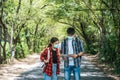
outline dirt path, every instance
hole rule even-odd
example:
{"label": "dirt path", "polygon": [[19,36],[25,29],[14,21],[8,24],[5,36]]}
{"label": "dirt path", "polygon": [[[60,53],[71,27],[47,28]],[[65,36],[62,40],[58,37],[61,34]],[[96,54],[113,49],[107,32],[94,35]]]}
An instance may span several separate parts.
{"label": "dirt path", "polygon": [[[10,65],[5,65],[1,67],[0,68],[0,80],[43,80],[43,75],[41,67],[40,69],[39,55],[35,54],[33,55],[31,55],[27,57],[27,58],[20,61],[16,62],[16,64]],[[114,79],[113,79],[108,76],[101,71],[101,69],[100,69],[94,65],[90,64],[92,63],[88,61],[87,62],[86,57],[83,57],[82,61],[81,70],[81,80],[116,80]],[[57,79],[62,80],[63,80],[64,75],[63,70],[64,66],[63,68],[63,62],[61,62],[61,74],[57,77],[60,77]],[[73,80],[73,76],[72,79],[70,80]]]}

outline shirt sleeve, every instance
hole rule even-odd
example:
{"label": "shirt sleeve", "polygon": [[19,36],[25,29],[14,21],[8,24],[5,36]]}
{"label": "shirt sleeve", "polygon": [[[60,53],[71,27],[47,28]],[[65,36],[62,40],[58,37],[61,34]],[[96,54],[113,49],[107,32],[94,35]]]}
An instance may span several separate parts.
{"label": "shirt sleeve", "polygon": [[80,40],[79,39],[79,43],[81,52],[84,52],[83,42]]}
{"label": "shirt sleeve", "polygon": [[40,60],[43,61],[46,59],[47,53],[47,49],[44,49],[40,54]]}

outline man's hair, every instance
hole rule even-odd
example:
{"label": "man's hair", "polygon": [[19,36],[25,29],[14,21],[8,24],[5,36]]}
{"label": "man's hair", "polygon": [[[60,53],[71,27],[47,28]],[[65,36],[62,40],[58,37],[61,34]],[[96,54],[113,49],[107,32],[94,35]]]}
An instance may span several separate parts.
{"label": "man's hair", "polygon": [[75,29],[71,27],[70,26],[67,30],[67,34],[74,35],[75,33]]}

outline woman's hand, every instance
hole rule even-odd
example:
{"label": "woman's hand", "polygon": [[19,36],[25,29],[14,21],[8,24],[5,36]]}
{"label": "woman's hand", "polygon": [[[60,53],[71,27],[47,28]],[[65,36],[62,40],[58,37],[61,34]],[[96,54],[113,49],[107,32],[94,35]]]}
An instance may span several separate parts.
{"label": "woman's hand", "polygon": [[67,57],[62,57],[63,60],[67,60]]}
{"label": "woman's hand", "polygon": [[61,54],[60,53],[57,54],[60,58]]}
{"label": "woman's hand", "polygon": [[49,61],[50,60],[44,60],[44,62],[46,65]]}

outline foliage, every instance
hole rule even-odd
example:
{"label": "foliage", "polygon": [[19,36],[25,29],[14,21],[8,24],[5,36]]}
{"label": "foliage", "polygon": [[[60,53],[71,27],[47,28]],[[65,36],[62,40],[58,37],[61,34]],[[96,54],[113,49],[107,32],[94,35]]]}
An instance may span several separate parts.
{"label": "foliage", "polygon": [[86,52],[93,54],[95,54],[99,53],[99,59],[100,61],[110,65],[115,68],[115,72],[120,73],[120,67],[119,69],[120,63],[120,32],[120,4],[119,0],[67,0],[1,0],[0,3],[0,55],[0,63],[2,63],[6,61],[6,59],[10,58],[12,51],[16,51],[15,56],[17,58],[23,58],[28,54],[32,53],[33,52],[39,52],[44,49],[43,48],[47,47],[48,44],[51,37],[56,36],[61,40],[66,36],[66,28],[70,26],[74,27],[76,30],[76,35],[80,37],[83,40]]}

